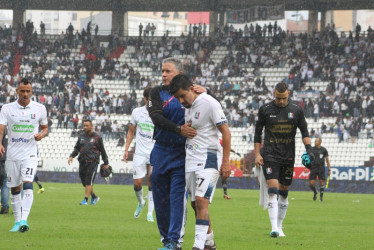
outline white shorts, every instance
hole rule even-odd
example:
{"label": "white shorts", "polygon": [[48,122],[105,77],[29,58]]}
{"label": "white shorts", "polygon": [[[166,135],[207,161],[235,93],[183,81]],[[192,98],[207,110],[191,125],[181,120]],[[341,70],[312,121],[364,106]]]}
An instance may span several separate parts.
{"label": "white shorts", "polygon": [[149,157],[141,156],[134,154],[133,163],[133,179],[140,179],[145,177],[147,173],[147,165],[151,164],[150,163],[150,159]]}
{"label": "white shorts", "polygon": [[7,184],[8,187],[16,187],[22,184],[22,182],[33,182],[35,174],[36,174],[38,161],[36,157],[35,159],[29,159],[13,161],[14,160],[6,160],[5,162],[5,166],[7,174],[8,179]]}
{"label": "white shorts", "polygon": [[185,174],[186,182],[186,186],[191,198],[191,201],[195,201],[197,196],[207,198],[211,204],[213,199],[216,186],[219,176],[219,170],[212,168],[208,168],[206,169],[199,170],[192,172],[186,172]]}

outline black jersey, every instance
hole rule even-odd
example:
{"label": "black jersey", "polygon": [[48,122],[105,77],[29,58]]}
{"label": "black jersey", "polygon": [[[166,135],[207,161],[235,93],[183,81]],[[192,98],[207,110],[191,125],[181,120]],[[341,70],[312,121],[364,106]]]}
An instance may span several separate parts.
{"label": "black jersey", "polygon": [[314,153],[315,158],[312,164],[312,171],[314,168],[323,167],[325,166],[325,158],[328,157],[328,153],[327,149],[323,147],[317,148],[318,147],[313,147],[312,149],[313,155]]}
{"label": "black jersey", "polygon": [[108,165],[108,157],[105,150],[102,138],[95,132],[94,132],[89,135],[85,133],[81,133],[79,136],[73,151],[70,156],[74,157],[78,155],[79,152],[78,162],[94,162],[98,164],[99,164],[100,160],[100,152],[105,165]]}
{"label": "black jersey", "polygon": [[256,124],[254,142],[257,143],[261,143],[261,136],[264,125],[265,127],[265,134],[263,151],[262,156],[265,161],[275,161],[283,163],[294,163],[295,159],[295,137],[298,127],[300,130],[303,138],[310,136],[307,127],[307,125],[303,111],[297,104],[290,102],[284,107],[277,106],[274,101],[271,102],[260,107]]}

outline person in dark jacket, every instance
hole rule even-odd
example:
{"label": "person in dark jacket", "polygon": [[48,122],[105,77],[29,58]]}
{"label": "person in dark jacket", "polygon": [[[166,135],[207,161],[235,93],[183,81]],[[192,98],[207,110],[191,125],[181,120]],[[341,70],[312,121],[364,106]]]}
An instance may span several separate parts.
{"label": "person in dark jacket", "polygon": [[85,196],[83,200],[79,205],[87,205],[89,196],[91,195],[91,205],[96,205],[100,198],[95,194],[93,189],[93,185],[97,170],[98,165],[100,161],[100,153],[106,169],[108,166],[108,157],[105,150],[102,138],[97,133],[93,131],[93,126],[91,120],[83,120],[83,128],[84,132],[79,135],[78,139],[73,151],[70,155],[68,162],[69,166],[72,162],[74,157],[79,154],[78,160],[79,162],[79,175],[81,179],[82,184],[85,188]]}

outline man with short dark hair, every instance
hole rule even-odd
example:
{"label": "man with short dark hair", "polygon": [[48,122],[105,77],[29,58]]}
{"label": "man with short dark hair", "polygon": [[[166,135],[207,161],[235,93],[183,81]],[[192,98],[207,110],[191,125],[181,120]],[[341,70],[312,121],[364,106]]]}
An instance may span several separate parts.
{"label": "man with short dark hair", "polygon": [[[29,226],[27,221],[33,202],[33,182],[37,169],[38,160],[37,141],[41,140],[48,135],[48,129],[47,112],[45,106],[30,99],[32,94],[32,86],[28,79],[24,78],[19,84],[16,90],[19,98],[15,101],[4,105],[1,110],[0,117],[0,141],[2,141],[4,135],[5,127],[8,126],[8,142],[5,166],[8,179],[7,186],[11,188],[11,202],[15,219],[15,224],[10,232],[25,232],[29,230]],[[4,146],[0,143],[0,156],[3,156],[5,152]],[[23,186],[23,198],[21,198],[21,190]],[[42,130],[39,132],[39,125]]]}
{"label": "man with short dark hair", "polygon": [[97,170],[98,165],[100,161],[100,153],[106,169],[108,166],[108,157],[105,150],[102,138],[97,133],[93,131],[93,126],[91,120],[83,120],[83,127],[84,133],[80,134],[77,141],[73,151],[70,155],[68,162],[69,166],[72,162],[74,157],[79,154],[78,160],[79,162],[79,174],[82,184],[85,188],[85,196],[80,205],[87,205],[89,196],[91,195],[91,205],[96,205],[100,198],[95,194],[93,189],[93,185]]}
{"label": "man with short dark hair", "polygon": [[[310,139],[305,118],[303,111],[297,104],[293,103],[289,100],[289,92],[287,83],[281,82],[276,85],[274,93],[275,100],[260,107],[258,115],[258,120],[256,124],[254,143],[256,157],[255,161],[256,167],[262,167],[263,173],[267,181],[269,199],[268,208],[269,216],[272,228],[270,235],[272,237],[284,237],[282,225],[288,206],[288,191],[292,181],[295,158],[295,139],[297,128],[301,130],[302,140],[306,149],[308,158],[312,161],[314,157],[312,150]],[[264,146],[260,154],[262,130],[265,126]]]}
{"label": "man with short dark hair", "polygon": [[[319,137],[315,139],[315,145],[312,149],[313,155],[314,153],[315,158],[314,162],[311,164],[311,168],[309,178],[309,183],[310,187],[314,193],[313,200],[315,201],[317,198],[317,191],[315,187],[315,183],[318,176],[319,181],[320,191],[320,199],[321,203],[323,201],[323,197],[325,186],[326,175],[325,170],[325,159],[327,164],[328,170],[328,176],[330,176],[331,170],[330,162],[328,152],[326,148],[321,146],[322,141],[323,140]],[[306,174],[308,172],[307,167],[305,170]]]}
{"label": "man with short dark hair", "polygon": [[[170,87],[170,91],[186,109],[185,114],[186,124],[196,130],[196,136],[192,137],[188,136],[186,142],[186,154],[185,171],[186,185],[191,197],[191,205],[195,211],[196,218],[195,231],[195,238],[193,250],[212,249],[217,249],[213,237],[213,232],[211,228],[208,205],[212,202],[217,181],[221,171],[223,179],[229,177],[231,170],[229,162],[231,143],[231,136],[225,115],[219,102],[211,96],[206,93],[196,93],[192,83],[188,77],[182,74],[174,77],[171,82]],[[218,136],[219,131],[222,135],[222,147]]]}

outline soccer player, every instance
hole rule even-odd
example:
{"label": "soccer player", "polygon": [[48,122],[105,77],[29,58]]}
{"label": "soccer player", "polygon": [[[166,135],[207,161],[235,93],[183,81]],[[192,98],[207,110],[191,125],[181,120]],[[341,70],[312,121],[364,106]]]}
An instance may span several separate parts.
{"label": "soccer player", "polygon": [[153,167],[151,179],[157,223],[164,247],[160,249],[172,250],[181,249],[183,241],[184,229],[186,217],[186,205],[187,201],[186,197],[185,178],[185,145],[186,137],[191,138],[196,135],[196,131],[184,122],[185,109],[174,96],[169,93],[169,86],[173,77],[183,72],[183,66],[180,60],[173,58],[168,58],[163,61],[162,68],[162,77],[163,85],[154,87],[150,92],[148,108],[150,116],[155,126],[154,131],[154,137],[155,143],[150,156],[150,162]]}
{"label": "soccer player", "polygon": [[[177,75],[172,80],[170,86],[170,91],[186,109],[185,116],[186,124],[196,130],[197,135],[186,140],[186,161],[185,165],[186,179],[186,185],[188,190],[191,195],[191,204],[195,211],[196,216],[195,233],[195,239],[193,249],[197,250],[204,249],[216,249],[213,237],[213,231],[211,231],[208,205],[212,202],[216,185],[221,170],[223,179],[229,177],[231,171],[229,161],[231,142],[231,136],[226,118],[219,102],[211,96],[206,93],[199,94],[194,91],[192,83],[186,75]],[[218,133],[222,132],[222,146],[220,145]]]}
{"label": "soccer player", "polygon": [[[312,162],[314,158],[312,151],[311,143],[303,110],[297,105],[288,100],[289,95],[288,84],[281,82],[275,86],[273,101],[260,107],[256,124],[254,144],[255,148],[255,165],[262,168],[268,187],[268,193],[269,197],[268,208],[269,217],[272,228],[270,235],[272,237],[284,237],[285,235],[282,228],[282,224],[285,217],[288,206],[288,191],[292,181],[295,158],[295,136],[298,127],[301,130],[302,140],[307,152],[307,155]],[[261,142],[261,136],[264,126],[265,128],[264,146],[260,154]]]}
{"label": "soccer player", "polygon": [[153,210],[154,208],[152,191],[150,177],[151,171],[150,158],[150,154],[153,148],[154,143],[152,139],[153,136],[154,126],[148,112],[148,98],[151,87],[146,87],[143,92],[143,98],[145,102],[145,106],[137,108],[132,111],[131,119],[129,129],[126,140],[125,151],[123,159],[126,163],[128,160],[128,151],[136,130],[136,147],[133,162],[133,169],[134,189],[138,202],[134,215],[138,219],[146,202],[143,198],[142,182],[144,177],[147,176],[148,188],[148,210],[147,221],[154,222],[153,215]]}
{"label": "soccer player", "polygon": [[[37,153],[37,141],[41,140],[48,135],[48,129],[47,112],[45,106],[36,102],[30,100],[32,93],[32,87],[30,82],[24,78],[20,82],[16,90],[18,97],[16,101],[3,105],[0,115],[0,142],[3,139],[5,127],[8,126],[8,135],[7,158],[5,164],[8,179],[7,186],[11,188],[11,202],[15,219],[15,224],[10,232],[25,232],[29,230],[29,226],[27,221],[33,202],[33,182],[37,167],[38,160]],[[4,146],[0,143],[0,157],[5,153]],[[21,200],[21,190],[23,184],[23,197]],[[40,125],[41,131],[38,133]]]}
{"label": "soccer player", "polygon": [[72,162],[74,157],[79,154],[78,160],[79,162],[79,174],[82,184],[85,188],[85,196],[80,205],[87,205],[89,196],[91,196],[91,205],[96,205],[100,198],[94,192],[93,185],[96,175],[98,165],[100,161],[100,153],[105,166],[103,167],[108,168],[108,157],[105,150],[102,138],[93,130],[93,125],[91,120],[83,120],[83,127],[84,133],[80,134],[77,141],[73,151],[70,155],[68,162],[69,166]]}
{"label": "soccer player", "polygon": [[[323,201],[323,197],[325,185],[326,176],[325,169],[325,159],[327,164],[328,170],[328,176],[330,176],[331,170],[330,162],[328,153],[327,149],[321,146],[322,140],[321,138],[316,138],[315,141],[315,145],[312,149],[313,155],[314,153],[315,158],[314,162],[311,165],[311,169],[309,177],[309,183],[310,187],[314,193],[313,198],[314,202],[317,198],[317,192],[315,186],[316,179],[318,176],[319,181],[320,191],[320,199],[321,203]],[[306,174],[308,172],[307,167],[305,170]]]}

